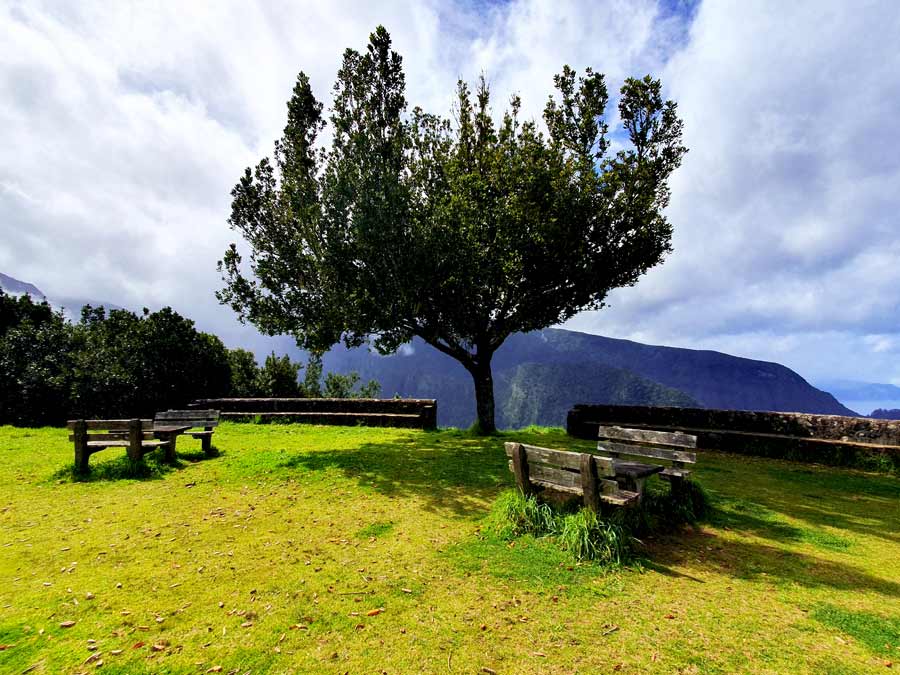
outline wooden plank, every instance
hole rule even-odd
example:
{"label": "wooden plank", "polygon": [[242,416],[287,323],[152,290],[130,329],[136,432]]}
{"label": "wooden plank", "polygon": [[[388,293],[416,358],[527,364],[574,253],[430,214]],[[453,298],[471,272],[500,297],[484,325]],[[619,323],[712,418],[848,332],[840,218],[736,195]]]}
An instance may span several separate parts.
{"label": "wooden plank", "polygon": [[663,445],[687,448],[696,448],[697,437],[681,432],[666,432],[643,429],[636,429],[613,426],[598,426],[598,437],[602,438],[659,445]]}
{"label": "wooden plank", "polygon": [[611,494],[604,494],[600,497],[602,502],[617,506],[630,506],[637,503],[640,497],[639,493],[625,490],[620,490]]}
{"label": "wooden plank", "polygon": [[[532,463],[540,463],[560,467],[580,470],[580,453],[545,448],[524,444],[520,444],[525,449],[528,461]],[[507,455],[511,457],[509,446],[516,444],[507,443]]]}
{"label": "wooden plank", "polygon": [[539,480],[556,485],[569,488],[577,488],[580,495],[582,493],[581,478],[580,473],[575,472],[540,464],[529,465],[529,473],[531,480],[535,481]]}
{"label": "wooden plank", "polygon": [[126,438],[125,440],[99,441],[87,441],[87,447],[92,448],[121,447],[129,447],[129,442]]}
{"label": "wooden plank", "polygon": [[582,491],[580,486],[576,487],[568,487],[547,481],[541,480],[532,480],[532,484],[556,491],[577,495],[581,495]]}
{"label": "wooden plank", "polygon": [[615,456],[622,454],[640,457],[659,459],[674,462],[692,464],[696,463],[696,453],[679,450],[674,450],[662,448],[654,448],[641,445],[622,443],[613,441],[599,440],[598,445],[598,452],[605,453]]}
{"label": "wooden plank", "polygon": [[[128,434],[125,432],[115,432],[111,433],[88,433],[86,437],[89,441],[94,441],[127,440]],[[144,439],[153,439],[153,433],[145,430],[142,434]],[[73,434],[69,436],[69,441],[75,441],[77,435]]]}
{"label": "wooden plank", "polygon": [[524,495],[530,494],[532,490],[529,479],[529,467],[524,447],[518,443],[507,443],[505,446],[512,459],[513,469],[516,479],[517,486]]}

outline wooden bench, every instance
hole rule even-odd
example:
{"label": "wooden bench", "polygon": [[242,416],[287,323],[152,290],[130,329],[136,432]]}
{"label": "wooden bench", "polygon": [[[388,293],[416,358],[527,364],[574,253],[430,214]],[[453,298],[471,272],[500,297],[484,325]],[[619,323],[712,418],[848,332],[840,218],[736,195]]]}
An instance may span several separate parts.
{"label": "wooden bench", "polygon": [[134,461],[140,461],[144,455],[158,448],[164,448],[166,461],[172,462],[175,458],[175,441],[177,434],[154,431],[152,421],[148,419],[104,420],[69,420],[66,427],[72,432],[68,439],[74,443],[76,472],[87,472],[90,455],[105,449],[115,447],[125,448],[128,457]]}
{"label": "wooden bench", "polygon": [[586,507],[598,512],[601,503],[619,506],[628,506],[638,502],[640,495],[636,492],[623,489],[616,480],[615,463],[613,459],[592,454],[550,449],[508,441],[505,446],[510,468],[515,475],[518,488],[526,495],[534,494],[545,489],[581,496]]}
{"label": "wooden bench", "polygon": [[189,430],[182,433],[196,439],[201,439],[202,450],[208,455],[211,451],[211,439],[214,432],[213,428],[219,425],[220,415],[219,410],[209,409],[205,410],[201,409],[193,410],[170,410],[157,413],[154,420],[154,426],[186,426],[192,428],[202,427],[202,430]]}
{"label": "wooden bench", "polygon": [[[679,490],[690,473],[689,467],[696,463],[696,453],[697,437],[680,432],[665,432],[642,429],[634,429],[615,426],[599,426],[598,454],[613,461],[616,482],[625,490],[642,495],[645,481],[649,476],[657,474],[663,479],[669,481],[673,491]],[[621,460],[622,456],[639,459],[640,461]],[[668,462],[660,466],[659,461]],[[647,458],[653,463],[646,463]]]}

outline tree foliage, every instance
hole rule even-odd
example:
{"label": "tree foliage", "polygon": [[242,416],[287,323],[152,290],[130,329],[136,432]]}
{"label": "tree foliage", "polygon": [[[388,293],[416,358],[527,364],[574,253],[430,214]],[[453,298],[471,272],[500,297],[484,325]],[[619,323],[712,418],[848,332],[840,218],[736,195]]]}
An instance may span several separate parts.
{"label": "tree foliage", "polygon": [[193,399],[228,395],[231,388],[231,372],[226,349],[219,338],[196,330],[192,321],[167,308],[152,313],[145,310],[142,316],[123,310],[107,311],[101,307],[84,306],[79,323],[73,325],[46,303],[35,303],[27,296],[13,298],[0,291],[0,422],[22,425],[59,424],[72,417],[152,417],[156,411],[183,407]]}
{"label": "tree foliage", "polygon": [[610,289],[631,285],[669,252],[672,228],[662,213],[670,198],[666,181],[685,153],[675,103],[663,100],[658,79],[627,79],[621,89],[618,110],[629,144],[610,154],[605,117],[609,97],[604,76],[589,69],[581,76],[567,66],[555,78],[556,95],[549,98],[542,117],[547,131],[520,116],[521,102],[515,96],[497,123],[491,108],[491,92],[483,77],[473,91],[463,82],[458,83],[454,122],[407,106],[401,56],[392,50],[389,33],[379,26],[364,53],[346,49],[333,91],[330,147],[316,147],[326,121],[306,75],[301,72],[288,105],[288,121],[273,157],[247,169],[234,189],[230,224],[250,246],[249,274],[236,245],[230,246],[219,266],[226,282],[218,298],[267,334],[291,333],[305,349],[322,352],[341,339],[350,347],[371,341],[379,352],[390,353],[415,335],[460,361],[474,377],[480,424],[485,431],[494,430],[491,358],[508,335],[563,322],[581,310],[601,308]]}

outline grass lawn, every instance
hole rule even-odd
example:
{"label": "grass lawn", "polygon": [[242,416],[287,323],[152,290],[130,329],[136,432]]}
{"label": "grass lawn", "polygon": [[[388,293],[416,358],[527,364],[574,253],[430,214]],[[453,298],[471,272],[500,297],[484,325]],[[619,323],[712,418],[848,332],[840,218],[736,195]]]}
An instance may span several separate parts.
{"label": "grass lawn", "polygon": [[93,456],[94,480],[74,483],[67,472],[74,454],[65,429],[0,429],[0,673],[421,673],[868,673],[900,668],[900,478],[719,454],[700,454],[696,476],[712,497],[716,511],[711,523],[663,540],[645,541],[641,561],[617,570],[577,564],[547,541],[524,538],[510,544],[482,532],[481,523],[494,497],[512,484],[501,443],[512,438],[550,447],[590,448],[560,432],[519,432],[482,440],[462,432],[272,425],[223,424],[213,439],[222,456],[203,460],[198,441],[181,438],[179,467],[164,471],[155,464],[142,480],[120,478],[122,449],[110,449]]}

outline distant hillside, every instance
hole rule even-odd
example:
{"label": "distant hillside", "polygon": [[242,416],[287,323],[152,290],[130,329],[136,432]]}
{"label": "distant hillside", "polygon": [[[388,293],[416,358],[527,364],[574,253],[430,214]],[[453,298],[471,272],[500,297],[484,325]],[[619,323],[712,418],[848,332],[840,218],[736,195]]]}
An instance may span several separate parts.
{"label": "distant hillside", "polygon": [[871,412],[870,417],[876,419],[900,420],[900,409],[883,409],[879,408]]}
{"label": "distant hillside", "polygon": [[84,305],[89,304],[95,307],[102,305],[108,310],[125,308],[113,303],[101,301],[95,299],[68,297],[57,297],[51,298],[47,296],[33,284],[19,280],[0,272],[0,289],[12,295],[29,294],[34,300],[47,300],[56,309],[62,309],[70,319],[77,320],[80,316],[81,309]]}
{"label": "distant hillside", "polygon": [[900,408],[900,387],[890,384],[835,379],[817,382],[817,385],[832,393],[844,405],[874,417],[874,411],[878,409],[888,410]]}
{"label": "distant hillside", "polygon": [[[566,410],[574,403],[623,403],[654,405],[679,405],[737,409],[812,412],[828,414],[856,415],[828,394],[813,387],[798,374],[779,364],[740,358],[716,352],[656,346],[557,329],[512,335],[494,357],[494,371],[498,426],[509,428],[530,424],[564,424]],[[382,384],[382,394],[439,398],[439,424],[467,427],[474,419],[474,394],[470,375],[456,362],[417,339],[395,355],[382,358],[363,349],[349,350],[337,347],[325,357],[325,368],[342,372],[357,370],[364,379],[375,378]]]}
{"label": "distant hillside", "polygon": [[4,274],[0,272],[0,288],[12,295],[29,294],[34,300],[40,300],[46,297],[37,287],[30,283],[24,282]]}

